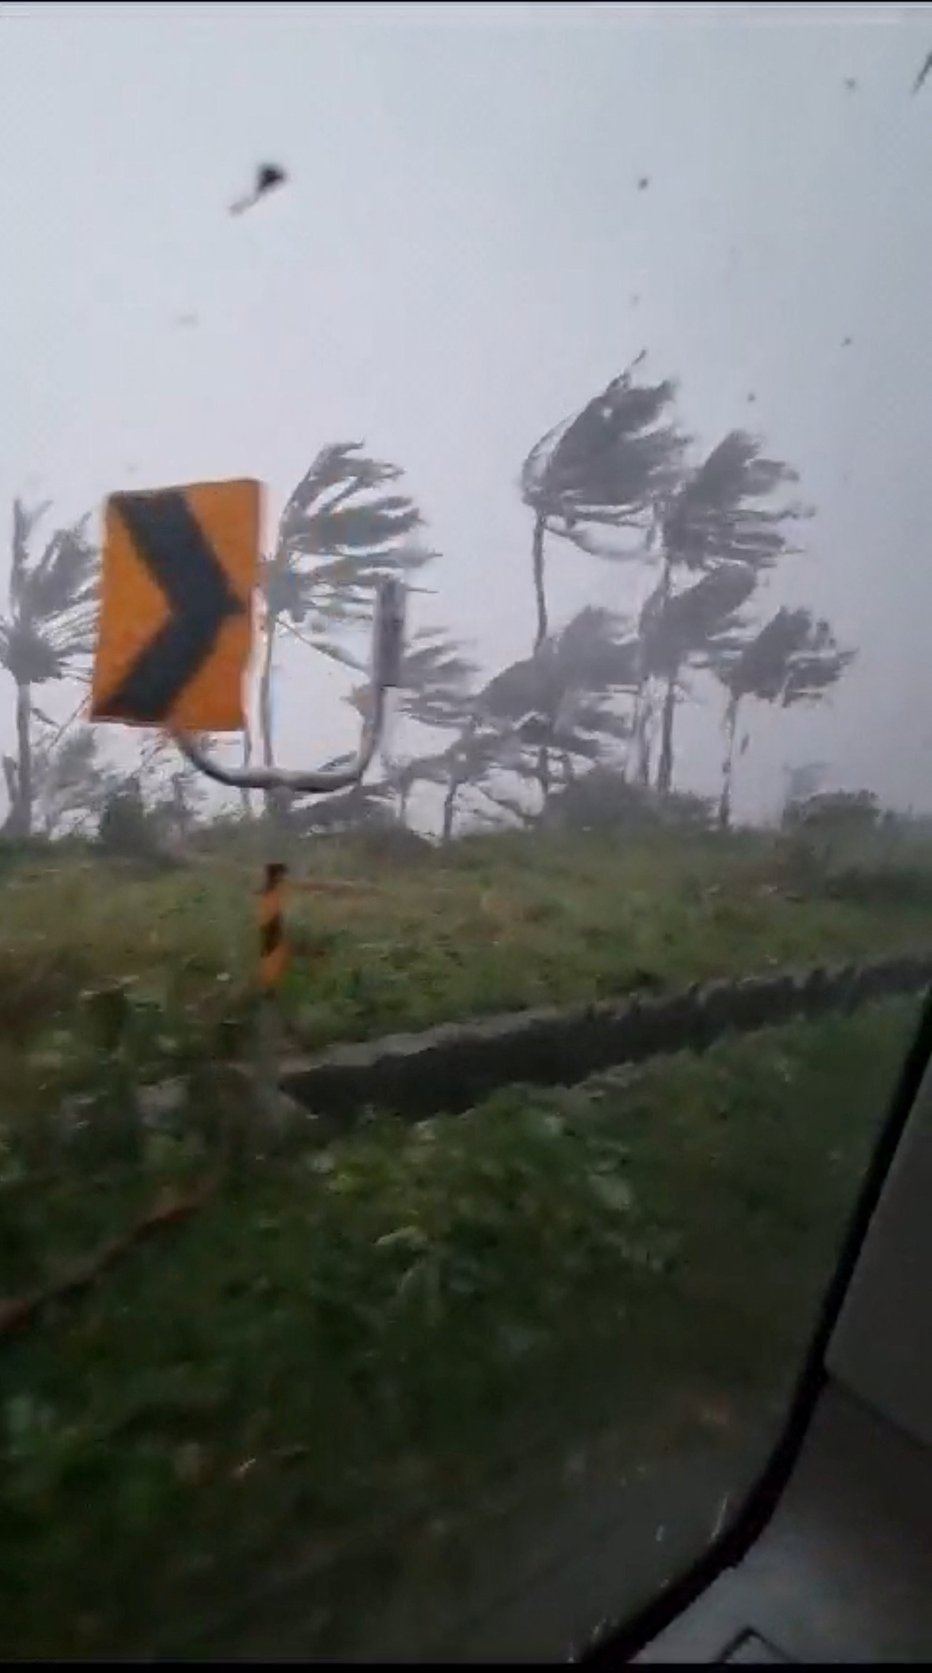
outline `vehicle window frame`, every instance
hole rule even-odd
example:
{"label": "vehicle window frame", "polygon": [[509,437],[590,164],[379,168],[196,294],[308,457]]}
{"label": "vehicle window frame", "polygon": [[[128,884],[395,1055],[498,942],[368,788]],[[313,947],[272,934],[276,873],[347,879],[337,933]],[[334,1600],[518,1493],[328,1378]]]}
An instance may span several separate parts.
{"label": "vehicle window frame", "polygon": [[827,1353],[878,1205],[927,1070],[932,1062],[932,986],[926,989],[916,1028],[875,1141],[860,1189],[841,1240],[838,1259],[823,1296],[782,1428],[760,1472],[717,1537],[704,1548],[697,1560],[660,1592],[627,1616],[601,1626],[584,1648],[567,1659],[598,1672],[630,1661],[683,1614],[728,1570],[740,1564],[768,1527],[789,1484],[807,1436],[819,1398],[828,1382]]}

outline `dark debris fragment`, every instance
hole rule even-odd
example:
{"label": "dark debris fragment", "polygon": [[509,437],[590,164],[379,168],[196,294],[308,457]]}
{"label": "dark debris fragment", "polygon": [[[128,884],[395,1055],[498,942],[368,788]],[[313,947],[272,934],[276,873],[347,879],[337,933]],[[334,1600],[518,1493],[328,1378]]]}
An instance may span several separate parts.
{"label": "dark debris fragment", "polygon": [[252,191],[236,200],[230,206],[230,214],[240,214],[252,207],[271,190],[287,182],[288,176],[285,169],[276,164],[264,163],[257,167],[254,185]]}
{"label": "dark debris fragment", "polygon": [[932,50],[927,55],[913,85],[912,92],[914,96],[921,88],[932,70]]}

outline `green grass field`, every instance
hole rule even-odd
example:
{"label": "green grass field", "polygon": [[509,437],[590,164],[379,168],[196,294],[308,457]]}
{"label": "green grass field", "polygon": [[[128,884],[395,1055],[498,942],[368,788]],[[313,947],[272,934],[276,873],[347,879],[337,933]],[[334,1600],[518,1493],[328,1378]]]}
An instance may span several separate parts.
{"label": "green grass field", "polygon": [[[364,885],[338,894],[292,892],[286,909],[294,955],[282,998],[292,1038],[309,1047],[483,1013],[682,985],[694,980],[927,947],[932,936],[932,888],[834,898],[789,870],[779,846],[759,837],[685,837],[662,832],[635,842],[520,835],[470,839],[443,850],[424,850],[406,862],[376,861],[361,843],[320,844],[294,864],[296,879]],[[132,1000],[133,1063],[146,1074],[237,1049],[256,974],[255,892],[261,872],[256,858],[201,860],[199,866],[148,877],[137,869],[86,861],[23,865],[0,876],[3,922],[0,938],[0,1071],[11,1100],[46,1103],[81,1077],[75,1041],[100,1031],[100,1020],[89,1000],[102,985],[125,981]],[[91,1081],[99,1071],[98,1056],[90,1052]]]}
{"label": "green grass field", "polygon": [[[263,1143],[227,1146],[227,1126],[253,1119],[215,1069],[196,1068],[172,1131],[144,1132],[129,1117],[134,1083],[239,1048],[248,1014],[254,929],[247,877],[227,866],[145,880],[96,865],[11,871],[3,883],[4,1120],[0,1129],[0,1294],[19,1294],[56,1276],[172,1188],[216,1175],[214,1194],[189,1220],[137,1248],[84,1295],[56,1304],[0,1354],[0,1644],[7,1656],[201,1654],[224,1633],[215,1623],[257,1584],[302,1556],[317,1576],[305,1585],[294,1648],[320,1654],[345,1652],[370,1583],[436,1599],[442,1570],[452,1611],[463,1590],[455,1562],[495,1549],[506,1519],[535,1526],[564,1514],[567,1472],[607,1435],[622,1460],[672,1459],[705,1443],[736,1451],[757,1428],[772,1426],[800,1359],[868,1153],[916,1020],[918,1000],[876,1005],[847,1018],[784,1027],[549,1094],[509,1088],[467,1114],[417,1124],[373,1119],[328,1148],[261,1155]],[[315,1043],[507,1007],[929,945],[932,907],[822,899],[790,885],[771,846],[748,841],[639,846],[504,838],[469,842],[411,865],[381,865],[372,894],[294,897],[294,958],[285,1001],[293,1037]],[[117,1019],[99,989],[115,977],[135,980]],[[317,869],[362,878],[362,856],[351,849]]]}

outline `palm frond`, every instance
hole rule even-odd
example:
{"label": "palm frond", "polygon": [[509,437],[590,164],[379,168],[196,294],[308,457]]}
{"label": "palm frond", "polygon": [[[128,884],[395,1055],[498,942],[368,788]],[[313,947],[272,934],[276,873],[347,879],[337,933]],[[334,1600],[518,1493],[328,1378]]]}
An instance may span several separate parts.
{"label": "palm frond", "polygon": [[630,371],[615,379],[572,418],[555,427],[530,451],[521,472],[521,490],[526,503],[552,523],[553,530],[573,541],[589,523],[616,527],[639,526],[649,517],[651,505],[673,491],[680,478],[687,439],[668,415],[676,394],[676,385],[668,379],[652,385],[634,383]]}
{"label": "palm frond", "polygon": [[750,697],[787,706],[800,701],[817,701],[835,684],[854,659],[854,652],[840,648],[829,625],[824,619],[814,620],[810,611],[802,608],[792,609],[784,606],[780,608],[750,641],[746,641],[736,652],[723,658],[717,672],[734,700]]}
{"label": "palm frond", "polygon": [[361,442],[343,442],[322,449],[292,493],[283,512],[274,551],[262,566],[260,580],[271,622],[286,620],[297,626],[308,624],[314,634],[330,636],[334,629],[356,627],[371,618],[374,593],[385,575],[416,573],[438,555],[415,536],[423,526],[423,515],[410,497],[402,492],[379,492],[402,477],[401,468],[363,455]]}
{"label": "palm frond", "polygon": [[40,630],[28,622],[0,622],[0,663],[18,684],[40,684],[61,678],[67,670],[67,659]]}
{"label": "palm frond", "polygon": [[347,505],[333,509],[327,507],[312,509],[306,516],[295,520],[287,536],[287,550],[294,555],[336,554],[337,558],[356,555],[370,557],[387,549],[391,544],[421,525],[421,512],[404,496],[385,496],[365,504]]}
{"label": "palm frond", "polygon": [[363,441],[330,444],[321,449],[290,495],[281,520],[280,535],[285,538],[293,521],[306,514],[312,503],[328,498],[343,498],[349,493],[378,486],[387,481],[397,480],[401,473],[398,467],[373,460],[362,454]]}
{"label": "palm frond", "polygon": [[24,588],[24,608],[39,622],[51,621],[67,611],[91,604],[96,591],[97,569],[97,553],[86,538],[84,522],[54,533],[38,559],[27,572]]}
{"label": "palm frond", "polygon": [[20,499],[16,498],[13,503],[13,524],[11,542],[11,565],[9,593],[11,611],[16,612],[21,608],[23,588],[29,574],[29,547],[33,532],[51,507],[51,501],[41,502],[29,509]]}
{"label": "palm frond", "polygon": [[728,563],[710,571],[683,591],[667,595],[663,582],[653,592],[642,612],[640,628],[644,657],[643,670],[649,675],[667,678],[673,677],[682,665],[692,659],[707,661],[712,655],[715,646],[719,646],[738,629],[741,609],[754,591],[756,580],[752,570],[741,563]]}
{"label": "palm frond", "polygon": [[284,621],[282,625],[296,639],[310,649],[354,672],[365,672],[365,663],[341,646],[321,635],[310,637],[303,634],[288,621]]}
{"label": "palm frond", "polygon": [[696,571],[722,560],[742,561],[756,569],[770,568],[784,552],[790,550],[786,524],[807,515],[806,509],[796,504],[769,507],[766,503],[778,490],[799,480],[796,473],[783,463],[762,456],[760,440],[738,429],[727,434],[671,498],[661,522],[664,546],[673,563]]}
{"label": "palm frond", "polygon": [[37,558],[30,559],[29,541],[48,506],[44,505],[27,510],[18,499],[13,507],[13,530],[8,613],[0,623],[0,662],[19,683],[37,683],[61,678],[92,650],[98,566],[97,554],[86,533],[86,519],[54,532]]}

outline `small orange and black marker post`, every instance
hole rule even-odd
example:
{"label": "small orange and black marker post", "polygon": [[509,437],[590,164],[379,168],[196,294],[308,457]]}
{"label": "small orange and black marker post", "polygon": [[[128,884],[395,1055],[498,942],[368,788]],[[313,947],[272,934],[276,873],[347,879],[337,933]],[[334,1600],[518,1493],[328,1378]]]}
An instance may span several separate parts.
{"label": "small orange and black marker post", "polygon": [[265,866],[264,881],[259,896],[259,973],[261,994],[256,1016],[256,1086],[260,1107],[273,1128],[280,1116],[278,1078],[281,1043],[281,1021],[277,997],[288,959],[288,952],[283,913],[284,896],[287,867],[281,863],[270,863]]}
{"label": "small orange and black marker post", "polygon": [[265,868],[264,882],[259,898],[260,965],[260,985],[264,994],[271,996],[277,991],[287,966],[288,950],[283,911],[287,867],[281,863],[268,863]]}

